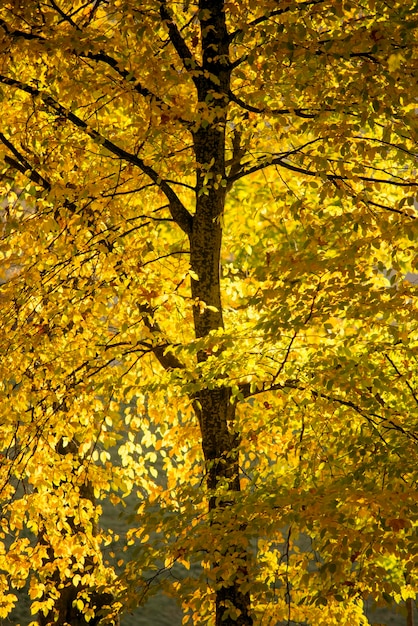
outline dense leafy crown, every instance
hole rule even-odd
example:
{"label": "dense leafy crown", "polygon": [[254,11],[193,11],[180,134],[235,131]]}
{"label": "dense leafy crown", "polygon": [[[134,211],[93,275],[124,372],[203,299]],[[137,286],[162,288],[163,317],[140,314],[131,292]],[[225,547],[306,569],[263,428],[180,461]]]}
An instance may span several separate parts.
{"label": "dense leafy crown", "polygon": [[[407,600],[416,588],[417,309],[414,265],[418,225],[416,205],[417,101],[417,10],[413,0],[208,1],[60,0],[0,1],[1,181],[0,485],[2,502],[0,538],[0,618],[9,614],[25,584],[40,623],[63,623],[61,604],[67,602],[86,622],[114,623],[123,608],[134,608],[160,586],[182,602],[186,620],[199,624],[364,624],[363,599]],[[128,501],[127,536],[119,539],[99,521],[103,504],[111,502],[117,512]]]}

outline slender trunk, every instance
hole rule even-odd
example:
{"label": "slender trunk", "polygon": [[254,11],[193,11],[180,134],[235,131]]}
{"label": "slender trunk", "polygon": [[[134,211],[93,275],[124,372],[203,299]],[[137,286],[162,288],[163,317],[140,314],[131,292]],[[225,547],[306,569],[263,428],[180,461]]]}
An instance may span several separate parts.
{"label": "slender trunk", "polygon": [[[54,605],[46,615],[39,613],[38,620],[39,626],[47,626],[51,624],[58,626],[96,626],[107,612],[103,608],[112,604],[113,598],[109,593],[97,591],[82,585],[75,586],[71,578],[62,580],[60,572],[56,570],[48,577],[47,588],[54,588],[59,590],[59,597],[55,600]],[[89,591],[89,601],[88,608],[94,608],[96,615],[87,622],[84,612],[78,609],[75,602],[81,591]],[[50,558],[50,562],[54,562],[56,556],[45,531],[39,531],[38,542],[45,545]],[[60,443],[55,451],[63,455],[70,453],[76,456],[78,452],[78,446],[75,441],[70,441],[65,448]],[[92,488],[88,482],[80,486],[80,498],[85,498],[94,503],[94,496]],[[84,530],[79,525],[75,524],[73,519],[66,518],[74,535]],[[83,569],[90,572],[94,569],[95,565],[91,558],[86,558]],[[93,527],[93,533],[98,532]]]}
{"label": "slender trunk", "polygon": [[[222,240],[222,220],[225,204],[225,138],[230,77],[229,51],[223,0],[200,0],[203,72],[196,82],[199,102],[209,113],[208,117],[194,134],[194,147],[197,166],[196,197],[196,209],[190,238],[191,266],[199,280],[192,279],[192,296],[195,302],[194,313],[195,334],[197,338],[204,338],[212,331],[223,328],[220,276],[220,259]],[[235,407],[231,400],[230,388],[221,385],[214,389],[204,389],[196,395],[195,407],[198,415],[201,429],[203,451],[208,468],[208,488],[213,493],[221,483],[227,491],[236,492],[240,490],[237,442],[234,432]],[[250,613],[250,598],[248,593],[242,593],[240,587],[247,577],[246,569],[247,555],[231,542],[220,554],[219,561],[233,553],[236,563],[236,571],[225,581],[220,573],[216,582],[216,626],[250,626],[253,622]],[[209,497],[212,524],[217,524],[217,513],[224,514],[234,499]],[[207,358],[207,354],[203,351],[196,357],[201,364]],[[212,564],[218,570],[217,563]]]}
{"label": "slender trunk", "polygon": [[407,618],[407,626],[414,626],[414,603],[413,599],[409,598],[406,600]]}

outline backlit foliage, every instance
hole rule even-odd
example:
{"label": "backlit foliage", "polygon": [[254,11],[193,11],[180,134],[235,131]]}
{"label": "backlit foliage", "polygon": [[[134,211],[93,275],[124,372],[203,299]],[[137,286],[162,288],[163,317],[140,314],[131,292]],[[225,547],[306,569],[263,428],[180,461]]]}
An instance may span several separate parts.
{"label": "backlit foliage", "polygon": [[[417,233],[417,20],[413,0],[208,1],[60,0],[8,2],[0,1],[1,177],[0,485],[2,504],[0,539],[0,617],[8,616],[25,584],[41,624],[66,622],[64,605],[71,606],[73,625],[88,623],[117,623],[118,615],[162,588],[182,602],[186,623],[215,625],[366,624],[363,601],[399,602],[416,596],[417,368],[417,304],[414,277]],[[113,503],[116,517],[128,501],[127,534],[121,538],[100,523],[103,501]]]}

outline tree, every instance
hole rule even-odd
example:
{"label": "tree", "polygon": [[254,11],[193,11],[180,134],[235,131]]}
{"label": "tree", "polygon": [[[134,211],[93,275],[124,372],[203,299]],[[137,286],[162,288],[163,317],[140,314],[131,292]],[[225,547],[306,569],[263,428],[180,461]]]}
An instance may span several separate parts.
{"label": "tree", "polygon": [[[2,536],[0,616],[7,616],[26,581],[40,623],[114,623],[122,609],[143,602],[159,583],[179,599],[193,623],[223,625],[277,624],[365,624],[362,600],[412,599],[416,587],[414,550],[417,419],[416,362],[416,286],[404,276],[413,271],[416,234],[416,22],[412,2],[368,0],[362,3],[331,0],[239,2],[219,0],[188,2],[113,0],[1,2],[2,174],[4,200],[2,223],[2,398]],[[126,541],[137,548],[130,557],[107,555],[113,529],[100,529],[101,499],[119,506],[130,492],[139,496]],[[191,562],[201,565],[201,574],[186,575]]]}

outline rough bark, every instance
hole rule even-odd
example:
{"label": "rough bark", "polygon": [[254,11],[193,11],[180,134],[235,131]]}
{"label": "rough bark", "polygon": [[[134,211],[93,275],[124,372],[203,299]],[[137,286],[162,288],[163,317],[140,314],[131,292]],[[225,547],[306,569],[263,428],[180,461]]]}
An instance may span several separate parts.
{"label": "rough bark", "polygon": [[[192,280],[192,296],[196,303],[203,302],[204,306],[195,305],[194,320],[196,338],[206,337],[210,332],[223,327],[220,276],[220,258],[222,242],[222,220],[225,204],[225,139],[230,73],[228,42],[223,0],[200,0],[199,5],[201,20],[202,52],[202,72],[195,81],[199,103],[209,108],[209,119],[196,130],[193,137],[197,169],[196,192],[196,208],[190,236],[191,266],[199,280]],[[220,387],[215,389],[204,389],[196,395],[195,404],[200,423],[204,456],[208,466],[208,489],[213,492],[220,483],[228,485],[228,491],[238,492],[240,488],[237,440],[234,431],[235,406],[231,402],[230,389],[220,383]],[[250,626],[253,622],[250,612],[250,598],[248,593],[241,593],[240,586],[245,576],[247,555],[233,545],[224,549],[237,557],[237,570],[232,580],[224,581],[220,578],[216,582],[216,626]],[[213,513],[212,520],[216,520],[217,510],[224,513],[229,504],[227,495],[224,499],[211,496],[209,502],[209,509]],[[198,354],[198,362],[204,361],[208,356],[203,351]],[[231,604],[235,610],[229,616],[228,608]]]}

